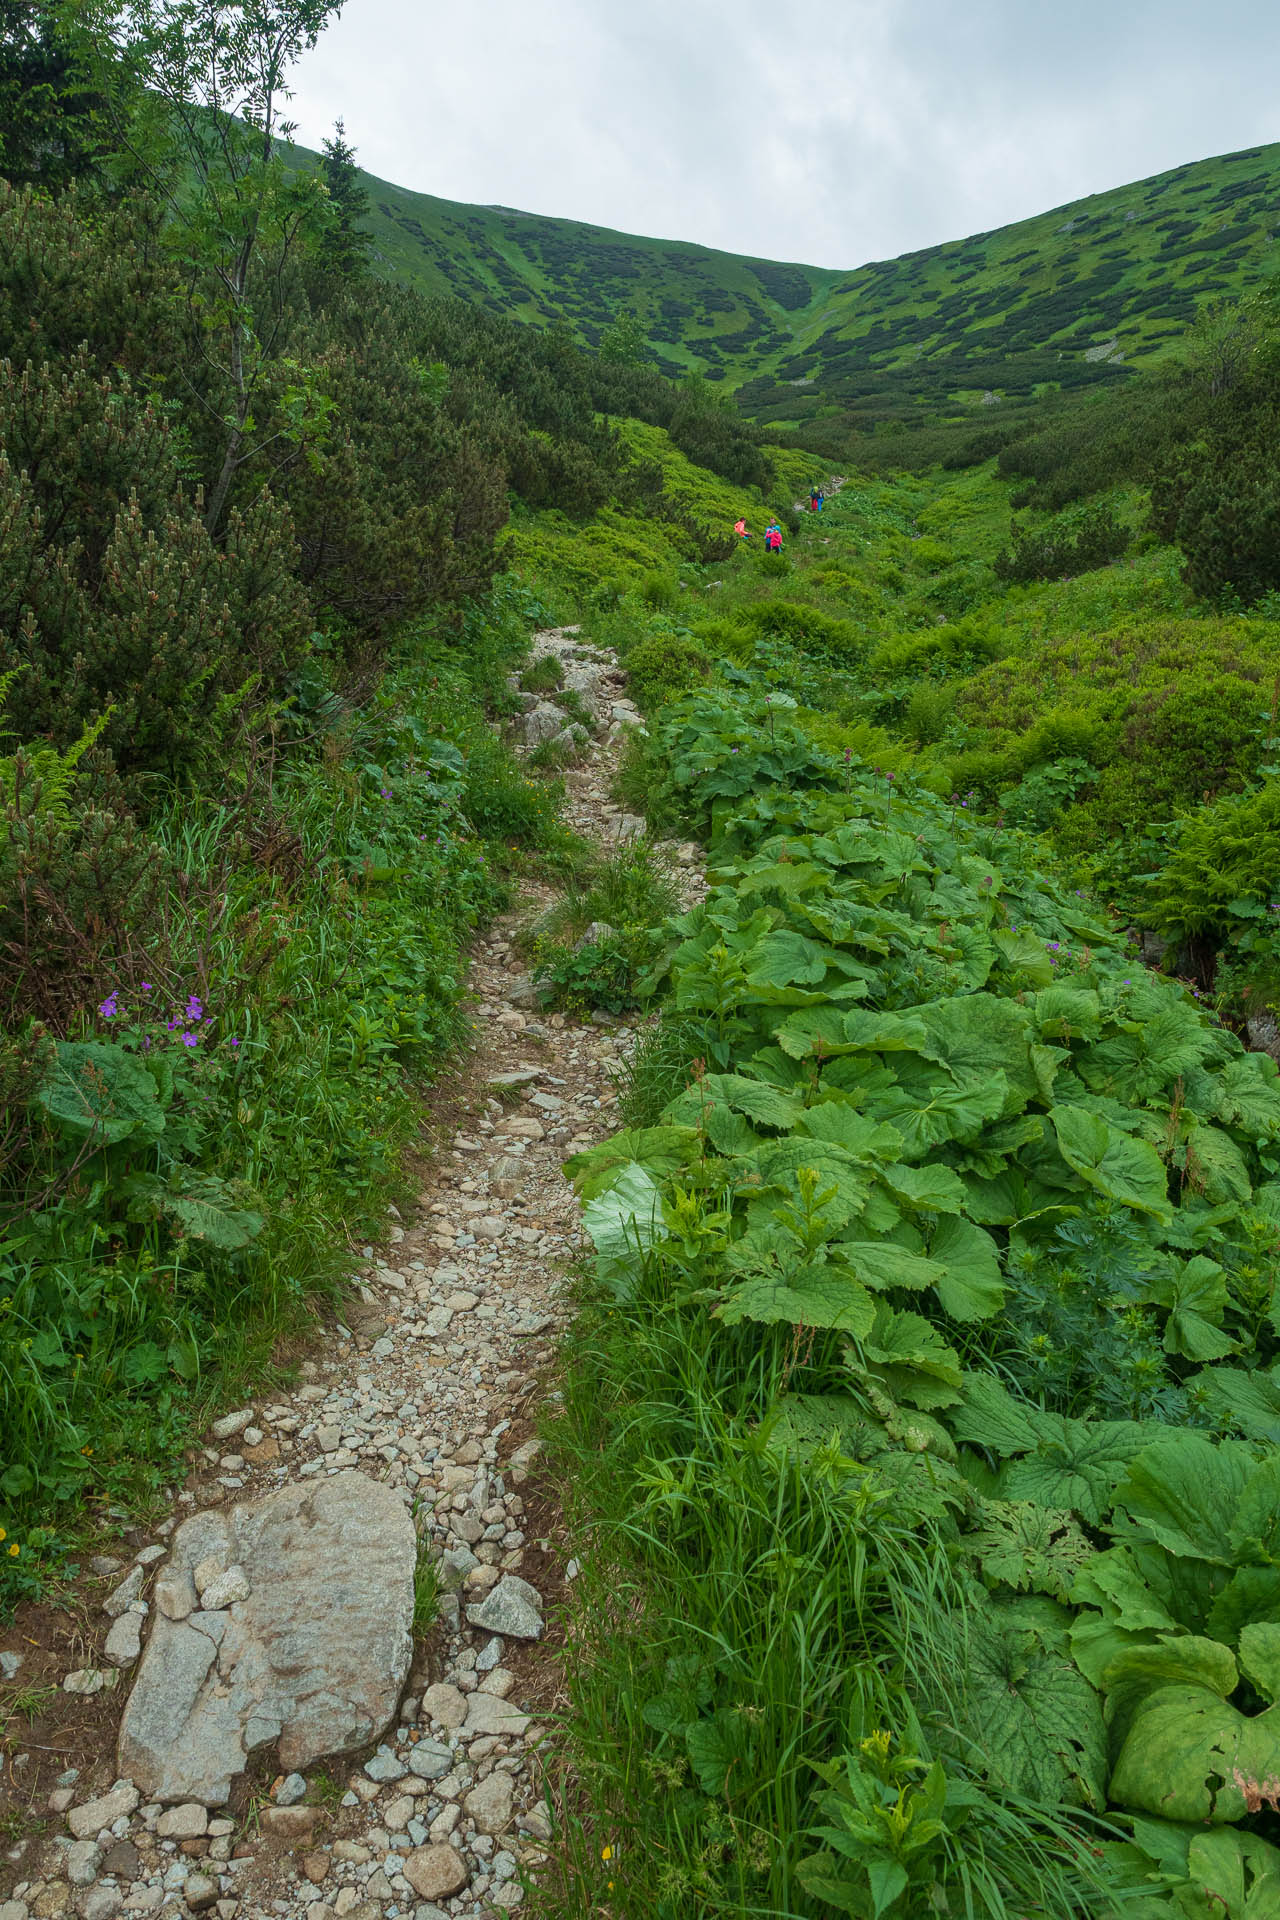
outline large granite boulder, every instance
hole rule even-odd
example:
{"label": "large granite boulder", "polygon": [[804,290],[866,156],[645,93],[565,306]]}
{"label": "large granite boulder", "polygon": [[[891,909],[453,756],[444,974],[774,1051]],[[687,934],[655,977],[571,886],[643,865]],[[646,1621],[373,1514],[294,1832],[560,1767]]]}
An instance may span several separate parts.
{"label": "large granite boulder", "polygon": [[254,1750],[275,1746],[281,1770],[291,1771],[377,1741],[394,1717],[410,1664],[416,1539],[407,1507],[390,1489],[353,1470],[316,1482],[291,1486],[254,1503],[196,1514],[175,1532],[170,1559],[157,1578],[151,1635],[119,1733],[118,1770],[153,1800],[221,1805]]}

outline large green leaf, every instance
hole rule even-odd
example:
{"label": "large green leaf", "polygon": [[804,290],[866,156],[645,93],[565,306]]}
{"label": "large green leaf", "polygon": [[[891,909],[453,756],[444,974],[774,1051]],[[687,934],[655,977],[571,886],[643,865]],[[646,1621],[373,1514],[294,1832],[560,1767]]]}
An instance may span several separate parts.
{"label": "large green leaf", "polygon": [[1239,1562],[1270,1566],[1280,1565],[1280,1453],[1273,1452],[1249,1473],[1232,1514],[1229,1536],[1234,1557]]}
{"label": "large green leaf", "polygon": [[1101,1684],[1107,1698],[1106,1714],[1113,1751],[1119,1751],[1142,1704],[1157,1690],[1170,1686],[1201,1686],[1224,1700],[1237,1688],[1239,1676],[1236,1660],[1228,1646],[1203,1636],[1163,1632],[1146,1642],[1135,1642],[1115,1655],[1104,1668]]}
{"label": "large green leaf", "polygon": [[803,1103],[762,1082],[737,1074],[708,1074],[667,1108],[666,1118],[687,1125],[698,1125],[705,1102],[722,1102],[734,1111],[741,1112],[758,1124],[785,1130],[793,1127],[803,1111]]}
{"label": "large green leaf", "polygon": [[812,1172],[817,1178],[816,1200],[825,1233],[832,1234],[860,1216],[871,1188],[871,1178],[851,1153],[841,1147],[795,1135],[787,1139],[767,1142],[750,1157],[738,1161],[743,1190],[749,1194],[753,1186],[762,1196],[752,1207],[752,1218],[769,1216],[776,1208],[779,1194],[795,1208],[801,1205],[799,1175]]}
{"label": "large green leaf", "polygon": [[884,1167],[880,1174],[881,1181],[895,1199],[910,1210],[957,1214],[964,1209],[966,1197],[965,1184],[951,1168],[935,1165],[913,1167],[900,1163]]}
{"label": "large green leaf", "polygon": [[1201,1124],[1192,1127],[1181,1149],[1181,1160],[1190,1184],[1212,1204],[1248,1201],[1252,1191],[1248,1167],[1241,1149],[1228,1133],[1217,1127]]}
{"label": "large green leaf", "polygon": [[1242,1628],[1239,1638],[1240,1667],[1264,1699],[1273,1705],[1280,1697],[1280,1623],[1273,1621],[1249,1623]]}
{"label": "large green leaf", "polygon": [[1001,1474],[1001,1490],[1007,1498],[1032,1500],[1051,1508],[1072,1508],[1089,1524],[1098,1525],[1113,1502],[1114,1491],[1130,1461],[1147,1440],[1148,1432],[1139,1423],[1079,1420],[1044,1413],[1041,1435],[1035,1451],[1010,1463]]}
{"label": "large green leaf", "polygon": [[1099,1035],[1101,1015],[1099,997],[1093,990],[1056,985],[1040,990],[1034,997],[1033,1012],[1041,1037],[1060,1044],[1074,1040],[1094,1040]]}
{"label": "large green leaf", "polygon": [[1115,1490],[1115,1530],[1126,1537],[1152,1541],[1176,1556],[1188,1556],[1228,1568],[1237,1562],[1231,1531],[1233,1514],[1255,1463],[1246,1448],[1232,1441],[1215,1444],[1198,1432],[1185,1432],[1147,1446],[1131,1460],[1124,1478]]}
{"label": "large green leaf", "polygon": [[1038,1218],[1049,1220],[1069,1217],[1079,1212],[1079,1208],[1065,1201],[1062,1195],[1033,1178],[1020,1168],[1012,1167],[994,1177],[969,1180],[966,1211],[973,1220],[982,1224],[1012,1226]]}
{"label": "large green leaf", "polygon": [[945,1271],[939,1262],[888,1240],[876,1241],[840,1241],[838,1252],[867,1287],[878,1292],[899,1286],[916,1292],[928,1286],[938,1287],[945,1279]]}
{"label": "large green leaf", "polygon": [[884,1444],[883,1429],[869,1421],[859,1402],[849,1395],[817,1395],[787,1394],[776,1404],[768,1429],[769,1445],[776,1450],[791,1452],[803,1460],[835,1440],[847,1457],[856,1460],[881,1450]]}
{"label": "large green leaf", "polygon": [[1280,1139],[1280,1069],[1269,1056],[1260,1052],[1251,1052],[1225,1063],[1217,1076],[1218,1115],[1254,1139]]}
{"label": "large green leaf", "polygon": [[964,1546],[976,1554],[986,1579],[1001,1582],[1017,1590],[1045,1593],[1066,1602],[1076,1577],[1096,1552],[1069,1512],[1044,1509],[1031,1503],[983,1501],[978,1528],[964,1537]]}
{"label": "large green leaf", "polygon": [[998,1250],[989,1233],[962,1217],[946,1217],[939,1221],[929,1244],[930,1259],[943,1268],[943,1276],[933,1283],[940,1303],[951,1318],[963,1322],[974,1322],[991,1318],[1002,1306],[1005,1295]]}
{"label": "large green leaf", "polygon": [[624,1258],[648,1247],[665,1235],[660,1188],[646,1168],[635,1161],[626,1164],[617,1172],[609,1188],[590,1200],[583,1209],[583,1226],[599,1254],[612,1258]]}
{"label": "large green leaf", "polygon": [[760,1323],[836,1329],[861,1337],[869,1332],[875,1320],[876,1302],[851,1273],[834,1265],[811,1262],[789,1271],[759,1272],[749,1276],[724,1296],[713,1312],[728,1326],[748,1320]]}
{"label": "large green leaf", "polygon": [[1235,1350],[1236,1342],[1221,1330],[1221,1319],[1230,1301],[1224,1273],[1217,1263],[1203,1256],[1199,1256],[1166,1272],[1152,1274],[1147,1283],[1147,1294],[1153,1302],[1169,1309],[1164,1336],[1165,1350],[1200,1362],[1220,1358]]}
{"label": "large green leaf", "polygon": [[1003,1458],[1035,1449],[1041,1437],[1043,1416],[1039,1408],[1016,1399],[991,1373],[973,1371],[965,1374],[962,1404],[951,1413],[950,1424],[957,1440],[986,1448]]}
{"label": "large green leaf", "polygon": [[1250,1719],[1205,1686],[1171,1685],[1157,1689],[1137,1706],[1108,1786],[1111,1799],[1123,1807],[1147,1812],[1168,1819],[1217,1825],[1241,1821],[1249,1810],[1247,1797],[1280,1780],[1280,1708],[1273,1707]]}
{"label": "large green leaf", "polygon": [[621,1168],[636,1162],[656,1176],[668,1176],[690,1164],[698,1156],[699,1136],[694,1126],[659,1125],[652,1127],[619,1133],[566,1161],[563,1170],[574,1183],[581,1198],[587,1201],[610,1186]]}
{"label": "large green leaf", "polygon": [[1235,1644],[1245,1628],[1255,1622],[1269,1623],[1280,1620],[1280,1566],[1246,1566],[1237,1570],[1218,1594],[1207,1614],[1207,1630],[1212,1636],[1229,1644]]}
{"label": "large green leaf", "polygon": [[1076,1068],[1089,1088],[1128,1104],[1142,1105],[1194,1069],[1205,1055],[1213,1051],[1215,1042],[1189,1003],[1166,1003],[1147,1018],[1134,1021],[1126,1030],[1081,1051]]}
{"label": "large green leaf", "polygon": [[920,1160],[934,1147],[948,1140],[968,1140],[979,1134],[984,1124],[1003,1113],[1009,1089],[1005,1076],[1000,1071],[959,1083],[938,1068],[911,1075],[905,1066],[898,1066],[899,1086],[871,1096],[867,1109],[873,1116],[894,1126],[903,1137],[902,1157],[908,1161]]}
{"label": "large green leaf", "polygon": [[1209,1368],[1194,1377],[1194,1384],[1210,1413],[1224,1425],[1234,1425],[1249,1438],[1273,1446],[1280,1446],[1280,1367],[1268,1372],[1246,1372],[1232,1368],[1218,1366]]}
{"label": "large green leaf", "polygon": [[118,1045],[102,1042],[58,1042],[49,1074],[36,1095],[36,1103],[54,1120],[76,1136],[88,1138],[96,1145],[115,1145],[132,1138],[143,1144],[156,1140],[164,1130],[165,1121],[154,1077],[135,1058]]}
{"label": "large green leaf", "polygon": [[1037,1038],[1027,1009],[1012,999],[978,991],[918,1008],[932,1043],[933,1057],[945,1061],[958,1081],[980,1080],[996,1069],[1003,1073],[1008,1086],[1004,1108],[1006,1115],[1019,1112],[1040,1093],[1029,1051],[1032,1038]]}
{"label": "large green leaf", "polygon": [[829,961],[835,958],[834,951],[790,929],[782,928],[768,934],[756,944],[746,958],[747,979],[752,986],[819,985],[826,977]]}
{"label": "large green leaf", "polygon": [[[956,1403],[962,1376],[959,1357],[928,1322],[916,1314],[895,1311],[881,1303],[873,1326],[862,1343],[861,1354],[866,1363],[866,1373],[880,1381],[894,1401],[930,1410]],[[848,1363],[855,1375],[863,1371],[858,1359],[851,1354]]]}
{"label": "large green leaf", "polygon": [[156,1209],[176,1221],[184,1233],[223,1251],[242,1250],[256,1238],[264,1226],[264,1216],[259,1212],[243,1207],[221,1183],[211,1178],[190,1180],[181,1191],[165,1190],[155,1196]]}
{"label": "large green leaf", "polygon": [[967,1675],[959,1724],[984,1759],[994,1784],[1049,1807],[1066,1802],[1100,1808],[1104,1804],[1105,1738],[1099,1697],[1060,1647],[1039,1629],[1036,1602],[1015,1602],[1009,1607],[992,1606],[968,1616],[967,1631],[956,1647],[957,1672]]}
{"label": "large green leaf", "polygon": [[1163,1218],[1170,1216],[1166,1170],[1155,1149],[1116,1130],[1085,1108],[1059,1105],[1050,1114],[1062,1156],[1081,1177],[1107,1197],[1144,1212]]}
{"label": "large green leaf", "polygon": [[842,1098],[825,1099],[806,1110],[799,1123],[800,1129],[810,1137],[841,1147],[857,1158],[868,1163],[879,1160],[896,1161],[901,1148],[901,1137],[893,1128],[869,1119]]}

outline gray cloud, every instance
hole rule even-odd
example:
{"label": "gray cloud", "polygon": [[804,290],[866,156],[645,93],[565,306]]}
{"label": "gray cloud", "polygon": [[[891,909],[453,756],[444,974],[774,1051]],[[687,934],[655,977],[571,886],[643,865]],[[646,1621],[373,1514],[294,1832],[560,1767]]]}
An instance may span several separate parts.
{"label": "gray cloud", "polygon": [[352,0],[299,71],[294,110],[301,140],[316,146],[340,114],[366,168],[404,186],[458,200],[504,205],[769,257],[844,267],[991,228],[1186,161],[1280,137],[1274,77],[1280,46],[1280,14],[1271,0],[1223,0],[1216,10],[1184,0],[1077,0],[1073,8],[1027,0],[834,0],[825,7],[702,0],[478,0],[454,9],[407,0]]}

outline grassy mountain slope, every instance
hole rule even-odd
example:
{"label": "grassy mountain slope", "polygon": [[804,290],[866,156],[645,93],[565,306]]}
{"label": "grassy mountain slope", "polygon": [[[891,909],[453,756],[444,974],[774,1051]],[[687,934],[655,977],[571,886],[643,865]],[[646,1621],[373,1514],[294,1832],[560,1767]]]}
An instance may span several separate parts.
{"label": "grassy mountain slope", "polygon": [[737,387],[747,411],[774,424],[801,423],[828,411],[908,417],[940,403],[981,406],[985,395],[1028,396],[1047,383],[1069,386],[1121,379],[1129,365],[1156,360],[1205,302],[1249,286],[1271,270],[1274,228],[1280,227],[1280,144],[1196,162],[1006,227],[847,272],[764,261],[501,208],[469,206],[409,191],[364,174],[380,270],[391,278],[544,325],[563,318],[589,343],[621,310],[636,314],[669,371],[698,368]]}

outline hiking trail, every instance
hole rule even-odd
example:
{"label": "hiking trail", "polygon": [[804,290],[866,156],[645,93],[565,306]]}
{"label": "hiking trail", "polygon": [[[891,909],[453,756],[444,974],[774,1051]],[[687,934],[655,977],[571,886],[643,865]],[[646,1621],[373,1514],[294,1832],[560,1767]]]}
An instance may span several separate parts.
{"label": "hiking trail", "polygon": [[[636,1021],[544,1014],[515,949],[519,926],[556,896],[548,885],[529,883],[470,956],[470,1045],[429,1101],[436,1145],[412,1219],[389,1219],[385,1245],[360,1249],[344,1314],[314,1344],[291,1393],[271,1393],[217,1419],[167,1519],[137,1540],[132,1563],[113,1552],[92,1560],[74,1658],[55,1644],[38,1678],[77,1698],[53,1752],[28,1751],[21,1792],[48,1834],[8,1853],[14,1883],[0,1920],[92,1920],[214,1912],[219,1920],[421,1920],[502,1914],[522,1905],[521,1871],[536,1873],[551,1835],[540,1782],[561,1696],[558,1608],[575,1573],[553,1496],[539,1481],[535,1428],[564,1321],[566,1270],[585,1245],[562,1160],[615,1130],[616,1079],[636,1038]],[[565,822],[603,852],[645,831],[609,797],[626,725],[639,723],[615,659],[566,628],[534,635],[532,654],[555,653],[596,730],[584,757],[565,772]],[[440,1582],[436,1625],[412,1641],[405,1607],[417,1528]],[[695,847],[668,843],[660,850],[689,905],[704,891]],[[345,1756],[289,1767],[285,1752],[310,1753],[339,1722],[351,1731]],[[525,696],[525,748],[547,737],[546,702]],[[253,1746],[247,1771],[227,1779],[241,1746]]]}

